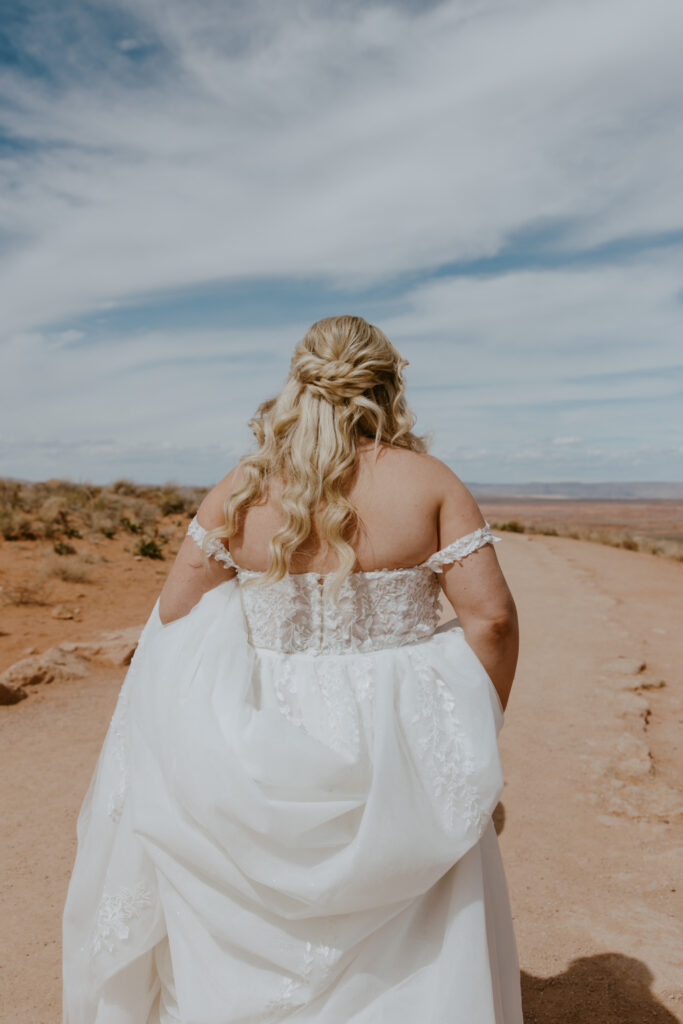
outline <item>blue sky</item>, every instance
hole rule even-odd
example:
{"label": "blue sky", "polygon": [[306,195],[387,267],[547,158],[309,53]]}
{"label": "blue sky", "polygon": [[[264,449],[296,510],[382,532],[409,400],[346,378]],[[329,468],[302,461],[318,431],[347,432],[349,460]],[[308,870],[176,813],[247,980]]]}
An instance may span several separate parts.
{"label": "blue sky", "polygon": [[683,181],[682,5],[676,0],[465,0],[438,3],[311,0],[123,0],[5,3],[0,42],[0,473],[37,479],[58,476],[102,482],[124,475],[138,480],[210,483],[223,475],[250,442],[246,422],[259,402],[282,386],[292,348],[312,320],[336,313],[359,313],[382,327],[410,362],[406,378],[419,429],[433,435],[432,451],[470,482],[683,480]]}

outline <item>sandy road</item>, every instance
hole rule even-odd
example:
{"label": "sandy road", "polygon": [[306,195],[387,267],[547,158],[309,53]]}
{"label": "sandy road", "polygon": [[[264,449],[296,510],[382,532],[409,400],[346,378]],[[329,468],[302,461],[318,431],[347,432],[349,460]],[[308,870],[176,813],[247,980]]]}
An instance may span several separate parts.
{"label": "sandy road", "polygon": [[500,837],[507,870],[524,979],[527,1024],[638,1024],[683,1020],[681,959],[683,952],[683,896],[680,870],[683,835],[680,769],[683,691],[681,638],[683,634],[683,565],[649,555],[561,538],[509,535],[496,549],[518,604],[521,628],[520,661],[500,740],[507,780],[504,793],[505,823]]}
{"label": "sandy road", "polygon": [[[682,895],[674,872],[683,844],[683,801],[675,764],[681,762],[683,565],[649,555],[560,538],[506,534],[496,549],[518,604],[522,634],[520,662],[501,739],[507,782],[497,817],[518,937],[527,1024],[666,1024],[683,1020],[683,994],[676,988],[683,944]],[[3,777],[0,928],[0,1021],[4,1024],[60,1024],[60,918],[75,847],[75,819],[117,697],[121,673],[104,673],[35,691],[19,705],[0,709],[0,745]]]}

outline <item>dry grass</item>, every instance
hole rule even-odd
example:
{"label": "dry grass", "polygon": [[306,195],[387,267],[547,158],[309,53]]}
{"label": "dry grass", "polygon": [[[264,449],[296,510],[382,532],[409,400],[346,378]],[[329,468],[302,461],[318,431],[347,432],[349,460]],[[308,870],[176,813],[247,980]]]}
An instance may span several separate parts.
{"label": "dry grass", "polygon": [[676,537],[663,538],[650,536],[646,533],[636,534],[624,529],[583,526],[577,528],[569,522],[555,526],[545,526],[529,522],[525,523],[515,520],[498,522],[491,519],[490,525],[493,530],[561,537],[594,542],[631,551],[641,551],[670,558],[679,561],[683,561],[683,541]]}
{"label": "dry grass", "polygon": [[90,566],[94,560],[83,555],[57,555],[49,558],[45,565],[44,572],[45,576],[59,579],[65,582],[78,583],[87,583],[92,582],[92,572]]}
{"label": "dry grass", "polygon": [[[124,536],[132,541],[130,553],[158,559],[174,530],[169,530],[168,517],[176,517],[176,528],[193,515],[207,490],[168,483],[162,486],[143,486],[122,478],[105,487],[56,479],[38,483],[27,483],[0,478],[0,536],[11,541],[51,540],[60,562],[60,567],[53,561],[51,575],[81,583],[78,574],[87,572],[79,558],[77,539],[104,544],[109,539]],[[672,501],[634,502],[566,502],[528,501],[495,503],[484,499],[480,503],[488,509],[488,518],[494,529],[581,539],[634,551],[641,551],[683,561],[683,537],[681,503]]]}
{"label": "dry grass", "polygon": [[45,594],[43,582],[41,581],[35,583],[19,583],[11,585],[3,585],[0,589],[0,601],[6,605],[25,606],[29,605],[40,606],[45,606],[50,603]]}
{"label": "dry grass", "polygon": [[159,528],[163,518],[171,515],[190,519],[207,491],[202,488],[185,487],[171,483],[159,487],[138,485],[126,480],[119,480],[106,487],[75,483],[58,479],[37,483],[26,483],[8,479],[0,479],[0,535],[6,540],[17,541],[50,539],[59,544],[67,544],[70,539],[112,538],[123,532],[160,543]]}

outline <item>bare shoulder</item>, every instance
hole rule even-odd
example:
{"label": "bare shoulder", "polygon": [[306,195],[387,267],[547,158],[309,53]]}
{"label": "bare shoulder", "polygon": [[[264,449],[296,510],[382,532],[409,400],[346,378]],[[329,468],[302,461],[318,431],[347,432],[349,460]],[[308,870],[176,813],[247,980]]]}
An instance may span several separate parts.
{"label": "bare shoulder", "polygon": [[462,480],[449,466],[437,459],[433,459],[434,484],[439,497],[439,526],[440,544],[445,545],[480,528],[485,525],[485,520],[476,500],[467,486]]}
{"label": "bare shoulder", "polygon": [[370,449],[366,449],[372,462],[382,471],[393,474],[398,474],[405,478],[409,477],[417,484],[422,483],[429,486],[435,482],[439,467],[447,468],[437,459],[429,454],[389,445],[382,444],[376,463]]}
{"label": "bare shoulder", "polygon": [[412,484],[417,487],[422,487],[441,502],[447,499],[452,502],[471,503],[475,501],[466,485],[446,463],[431,454],[386,446],[380,460],[388,471],[401,474],[405,478],[410,478]]}
{"label": "bare shoulder", "polygon": [[232,469],[217,483],[211,488],[202,501],[197,511],[197,517],[201,525],[207,529],[212,529],[219,526],[223,526],[225,522],[224,507],[227,500],[239,484],[241,475],[241,468],[238,464]]}

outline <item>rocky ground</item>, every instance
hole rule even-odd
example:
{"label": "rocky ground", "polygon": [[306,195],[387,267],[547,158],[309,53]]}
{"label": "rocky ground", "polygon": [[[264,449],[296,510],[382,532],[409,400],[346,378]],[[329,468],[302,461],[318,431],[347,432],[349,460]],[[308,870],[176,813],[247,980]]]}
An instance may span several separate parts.
{"label": "rocky ground", "polygon": [[[519,666],[501,738],[507,785],[495,816],[508,877],[521,961],[526,1024],[666,1024],[683,1020],[683,994],[679,986],[683,928],[680,859],[683,836],[683,784],[680,777],[683,688],[680,649],[683,621],[683,564],[649,554],[559,537],[505,533],[496,550],[519,607],[522,640]],[[0,979],[2,1024],[57,1024],[61,1019],[60,970],[60,917],[75,850],[75,822],[139,628],[149,611],[169,564],[117,557],[114,539],[105,547],[107,563],[87,582],[55,580],[50,606],[13,605],[4,616],[0,641],[4,686],[28,696],[0,709],[3,811]],[[38,553],[28,543],[0,553],[11,560],[9,586],[17,564],[25,578]]]}

